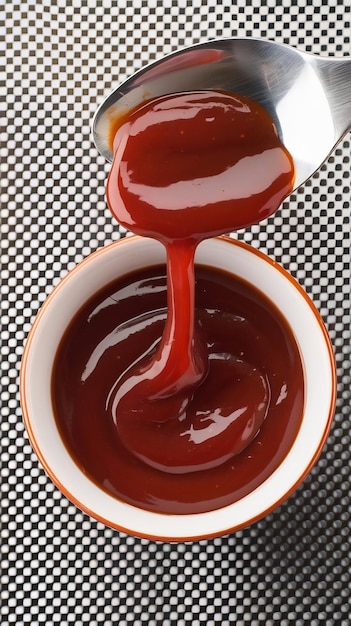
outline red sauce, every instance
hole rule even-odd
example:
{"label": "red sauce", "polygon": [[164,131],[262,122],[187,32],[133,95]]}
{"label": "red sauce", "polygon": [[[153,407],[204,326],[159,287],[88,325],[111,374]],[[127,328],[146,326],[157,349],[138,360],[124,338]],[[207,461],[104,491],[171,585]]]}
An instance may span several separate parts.
{"label": "red sauce", "polygon": [[[162,511],[179,513],[208,510],[232,501],[263,480],[277,462],[276,450],[287,452],[287,441],[281,433],[288,432],[289,446],[296,433],[302,412],[303,392],[302,370],[294,340],[280,319],[281,340],[286,349],[282,357],[273,340],[275,327],[269,324],[257,334],[257,314],[251,323],[248,308],[242,317],[221,292],[221,284],[225,283],[225,292],[235,297],[221,273],[215,275],[209,303],[202,308],[195,302],[194,257],[196,247],[203,239],[255,223],[273,213],[293,187],[294,171],[291,158],[280,141],[272,120],[260,106],[247,99],[220,92],[206,91],[165,96],[146,104],[133,112],[115,131],[114,158],[107,186],[107,199],[112,212],[120,223],[136,233],[156,238],[165,245],[167,253],[167,316],[163,312],[161,324],[159,302],[145,311],[146,321],[138,319],[138,310],[144,307],[143,297],[130,298],[138,303],[138,309],[131,308],[122,324],[129,328],[138,320],[124,357],[113,350],[110,360],[99,359],[98,378],[93,384],[80,363],[74,383],[70,365],[69,390],[62,385],[62,368],[57,364],[53,379],[54,404],[60,425],[68,414],[71,426],[62,426],[70,446],[81,459],[83,467],[99,482],[118,496],[137,505]],[[75,361],[84,352],[84,344],[75,342],[83,333],[85,311],[77,329],[63,341],[57,360],[75,344]],[[270,431],[278,399],[289,418],[279,417],[284,430]],[[109,454],[97,437],[108,428]],[[87,341],[96,353],[101,342],[93,333]],[[89,428],[88,415],[96,405],[96,414]],[[260,460],[251,462],[251,445]],[[247,336],[247,345],[240,351],[242,335]],[[263,444],[260,437],[267,429],[270,434]],[[242,458],[246,458],[245,469],[239,467]],[[280,370],[285,373],[276,388]],[[95,451],[93,455],[84,456],[88,449]],[[258,452],[262,447],[265,451],[262,458]]]}
{"label": "red sauce", "polygon": [[[211,409],[223,408],[227,397],[224,362],[211,358],[212,354],[231,354],[232,358],[255,366],[269,382],[271,396],[268,414],[256,438],[241,452],[216,467],[189,473],[169,473],[158,470],[138,458],[128,450],[118,435],[110,410],[106,408],[106,401],[118,378],[129,368],[133,368],[143,352],[150,352],[162,336],[167,316],[166,267],[156,267],[127,276],[104,289],[90,300],[78,313],[68,328],[57,353],[52,386],[54,409],[62,436],[69,450],[85,473],[112,495],[129,503],[152,510],[170,513],[186,513],[207,511],[234,502],[251,491],[265,480],[286,456],[299,428],[303,404],[303,373],[298,349],[291,333],[280,313],[263,295],[248,284],[226,273],[203,267],[196,267],[196,316],[210,355],[210,370],[206,380],[197,396],[196,407],[203,412],[203,427],[206,435]],[[162,432],[156,436],[160,455],[172,454],[175,441]],[[139,430],[140,422],[135,429],[136,441],[144,443],[145,431]],[[243,392],[247,395],[246,384],[243,380]],[[231,379],[228,388],[236,385]],[[222,422],[218,415],[217,424]]]}
{"label": "red sauce", "polygon": [[271,118],[261,106],[246,98],[219,92],[206,91],[161,97],[136,110],[116,132],[114,142],[114,159],[107,186],[107,201],[118,222],[135,233],[156,238],[166,242],[191,239],[196,242],[206,238],[243,228],[267,217],[277,210],[284,198],[293,190],[294,169],[291,157],[281,143]]}

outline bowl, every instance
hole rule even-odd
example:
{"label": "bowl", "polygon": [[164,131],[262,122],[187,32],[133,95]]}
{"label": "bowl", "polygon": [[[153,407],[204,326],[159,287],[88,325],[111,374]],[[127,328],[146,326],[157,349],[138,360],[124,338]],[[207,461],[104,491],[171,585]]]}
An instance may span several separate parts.
{"label": "bowl", "polygon": [[32,447],[48,476],[69,500],[93,518],[117,530],[153,540],[174,541],[198,540],[230,533],[251,524],[266,515],[288,498],[301,483],[317,460],[327,437],[335,411],[336,385],[335,363],[332,346],[324,324],[315,306],[299,284],[278,264],[253,247],[229,237],[220,237],[207,240],[199,245],[196,256],[196,263],[224,270],[241,277],[263,293],[279,308],[292,330],[299,348],[304,371],[305,399],[301,425],[289,451],[279,466],[261,485],[233,504],[209,512],[192,514],[164,514],[145,510],[121,501],[104,491],[83,472],[70,455],[59,433],[53,411],[51,395],[51,378],[54,359],[62,336],[75,314],[85,302],[105,285],[136,270],[165,262],[165,251],[162,245],[152,239],[130,236],[97,250],[71,270],[53,290],[39,311],[26,341],[20,370],[20,397],[24,421]]}

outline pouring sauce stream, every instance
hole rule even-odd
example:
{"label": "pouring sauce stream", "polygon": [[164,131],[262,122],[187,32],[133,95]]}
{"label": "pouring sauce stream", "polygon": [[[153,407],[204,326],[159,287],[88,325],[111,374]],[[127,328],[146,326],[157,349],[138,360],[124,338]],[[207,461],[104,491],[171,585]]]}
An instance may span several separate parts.
{"label": "pouring sauce stream", "polygon": [[[194,254],[202,240],[256,223],[274,213],[293,188],[294,170],[291,158],[281,143],[271,118],[259,105],[246,98],[223,92],[203,91],[164,96],[145,104],[133,112],[114,132],[114,158],[107,185],[108,204],[117,221],[135,233],[156,238],[166,247],[167,261],[168,316],[160,343],[121,375],[110,392],[107,407],[112,414],[120,439],[132,453],[151,466],[166,472],[183,473],[207,469],[219,465],[240,452],[255,438],[267,414],[270,398],[270,388],[266,376],[254,364],[239,359],[235,354],[210,352],[203,335],[195,311]],[[202,393],[202,385],[212,385],[211,380],[226,381],[213,395],[210,415],[198,408],[197,396]]]}

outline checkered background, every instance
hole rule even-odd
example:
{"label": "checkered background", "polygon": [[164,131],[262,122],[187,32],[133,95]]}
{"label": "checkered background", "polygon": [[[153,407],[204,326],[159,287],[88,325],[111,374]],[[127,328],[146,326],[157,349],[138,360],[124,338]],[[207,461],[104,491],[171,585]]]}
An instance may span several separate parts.
{"label": "checkered background", "polygon": [[137,539],[112,530],[89,518],[66,500],[45,475],[31,449],[22,422],[18,392],[19,367],[24,341],[39,306],[64,274],[91,251],[126,234],[111,218],[103,194],[109,166],[95,149],[91,137],[91,117],[106,94],[141,66],[178,48],[213,38],[248,35],[274,39],[321,55],[350,56],[350,0],[127,0],[1,0],[0,47],[4,50],[1,86],[1,151],[2,347],[1,471],[2,601],[0,612],[2,626],[81,625],[215,626],[351,624],[351,524],[350,299],[350,136],[346,137],[320,171],[286,202],[274,218],[236,235],[271,255],[294,274],[314,300],[326,322],[335,348],[339,379],[337,411],[332,431],[319,461],[298,491],[268,517],[238,533],[207,541],[173,544]]}

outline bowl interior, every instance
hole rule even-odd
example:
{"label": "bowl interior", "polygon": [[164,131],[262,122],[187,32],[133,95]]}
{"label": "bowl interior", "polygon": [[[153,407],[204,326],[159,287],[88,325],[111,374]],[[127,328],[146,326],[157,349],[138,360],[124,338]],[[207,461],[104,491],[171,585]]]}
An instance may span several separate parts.
{"label": "bowl interior", "polygon": [[282,312],[294,333],[301,353],[305,376],[305,408],[301,427],[292,448],[282,463],[262,485],[236,503],[211,512],[189,515],[165,515],[138,509],[114,498],[95,485],[74,463],[60,437],[53,413],[51,399],[51,372],[58,344],[73,315],[96,292],[113,280],[139,268],[156,265],[166,260],[163,246],[149,238],[129,237],[95,252],[77,266],[58,284],[39,311],[27,340],[22,361],[20,380],[20,391],[24,420],[33,447],[46,472],[67,497],[88,514],[114,528],[136,535],[154,539],[177,540],[199,539],[222,534],[242,527],[258,519],[281,503],[298,486],[317,459],[329,430],[335,407],[335,366],[331,344],[321,318],[309,298],[289,274],[261,253],[247,245],[225,237],[207,240],[198,247],[196,263],[225,270],[238,275],[263,292]]}

